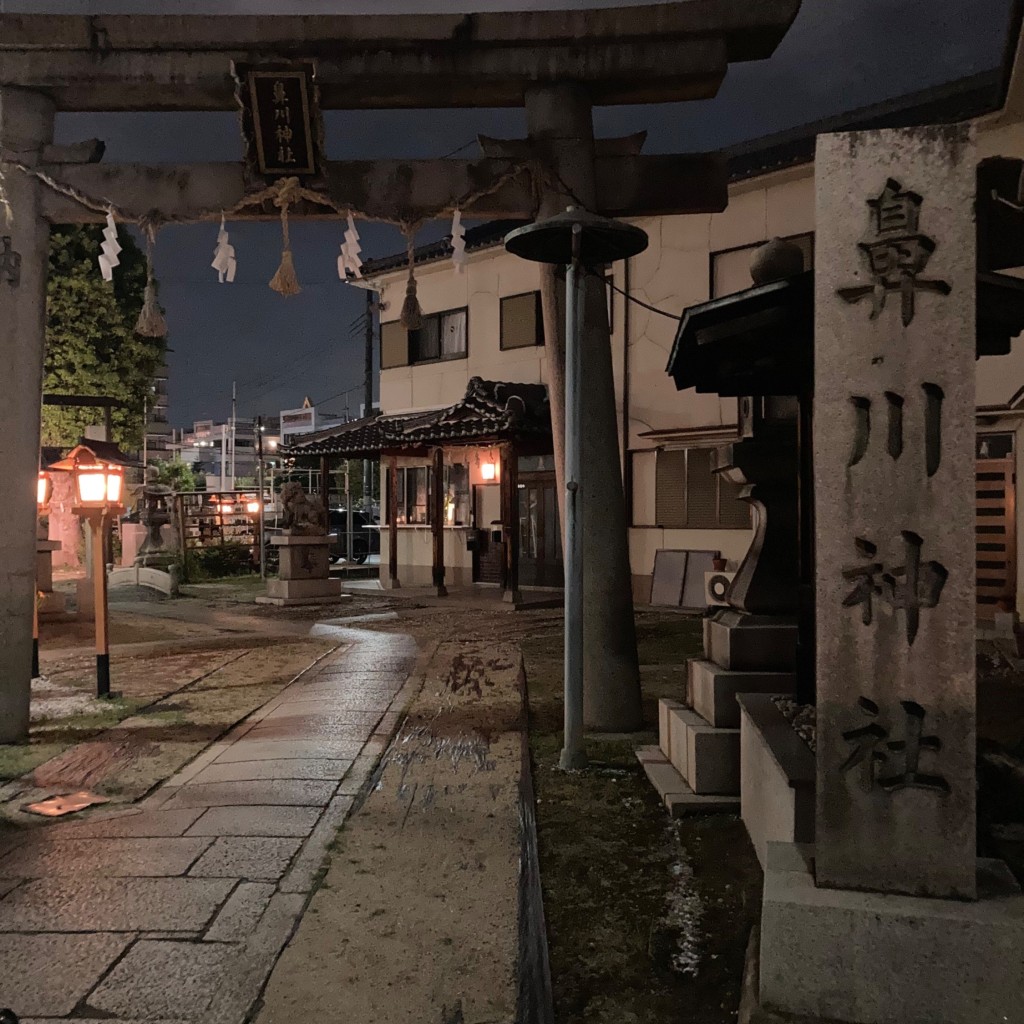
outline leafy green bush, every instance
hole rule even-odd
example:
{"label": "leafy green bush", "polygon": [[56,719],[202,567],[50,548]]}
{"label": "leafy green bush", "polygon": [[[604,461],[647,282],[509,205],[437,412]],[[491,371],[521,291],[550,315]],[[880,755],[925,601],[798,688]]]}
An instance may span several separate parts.
{"label": "leafy green bush", "polygon": [[254,571],[251,548],[243,544],[224,544],[226,545],[191,549],[187,552],[187,578],[189,582],[197,582],[225,577],[244,575]]}

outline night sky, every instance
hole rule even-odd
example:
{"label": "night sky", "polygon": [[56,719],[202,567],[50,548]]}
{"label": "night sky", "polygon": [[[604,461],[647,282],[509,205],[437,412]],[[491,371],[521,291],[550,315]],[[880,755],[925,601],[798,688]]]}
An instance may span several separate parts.
{"label": "night sky", "polygon": [[[359,414],[363,338],[348,326],[363,311],[364,293],[339,282],[335,268],[343,225],[292,222],[291,239],[302,295],[285,299],[266,287],[280,259],[280,229],[272,224],[228,224],[240,265],[235,284],[220,286],[210,266],[217,225],[165,228],[159,236],[155,265],[169,324],[171,421],[185,427],[195,419],[229,417],[232,379],[238,381],[239,415],[272,415],[309,397],[335,411]],[[718,98],[702,103],[610,108],[594,111],[598,135],[619,135],[649,129],[647,152],[706,150],[762,135],[998,66],[1006,39],[1011,0],[807,0],[789,34],[770,61],[732,66]],[[511,137],[526,133],[522,112],[504,110],[328,112],[325,116],[329,158],[440,157],[473,141],[477,133]],[[58,117],[58,142],[97,136],[107,141],[106,161],[173,162],[240,159],[241,145],[234,113],[208,114],[65,114]],[[273,0],[166,2],[151,0],[0,0],[0,11],[71,13],[343,13],[571,8],[582,4],[549,0],[428,0],[420,5],[408,0]],[[396,229],[360,224],[364,257],[384,256],[405,247]],[[420,241],[446,233],[447,223],[426,226]],[[611,7],[624,3],[585,0],[588,7]]]}

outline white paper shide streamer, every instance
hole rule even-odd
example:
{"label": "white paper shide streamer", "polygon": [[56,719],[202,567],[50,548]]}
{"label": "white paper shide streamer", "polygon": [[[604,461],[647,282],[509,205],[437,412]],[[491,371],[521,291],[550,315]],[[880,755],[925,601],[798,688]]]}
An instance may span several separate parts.
{"label": "white paper shide streamer", "polygon": [[123,250],[117,239],[117,230],[112,211],[107,212],[106,225],[103,232],[103,241],[98,261],[103,279],[108,282],[112,281],[114,267],[118,266],[120,261],[118,255]]}
{"label": "white paper shide streamer", "polygon": [[349,273],[356,278],[362,278],[362,260],[360,254],[362,250],[359,237],[352,214],[348,213],[347,228],[344,234],[344,241],[341,246],[341,253],[338,259],[338,275],[341,280],[347,280]]}
{"label": "white paper shide streamer", "polygon": [[232,283],[235,278],[237,267],[237,261],[235,255],[235,249],[229,242],[229,235],[222,214],[213,260],[211,265],[218,273],[219,283]]}
{"label": "white paper shide streamer", "polygon": [[456,272],[460,274],[464,272],[467,259],[465,237],[465,229],[461,223],[461,212],[457,208],[454,212],[451,231],[452,259]]}

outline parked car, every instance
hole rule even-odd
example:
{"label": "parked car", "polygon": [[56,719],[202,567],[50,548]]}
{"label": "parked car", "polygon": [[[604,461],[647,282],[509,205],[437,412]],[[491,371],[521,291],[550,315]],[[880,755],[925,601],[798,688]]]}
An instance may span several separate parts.
{"label": "parked car", "polygon": [[380,554],[380,535],[378,522],[359,510],[352,510],[352,557],[348,553],[348,525],[346,509],[335,508],[329,511],[329,531],[333,536],[330,551],[332,560],[337,561],[344,560],[362,564],[372,554]]}

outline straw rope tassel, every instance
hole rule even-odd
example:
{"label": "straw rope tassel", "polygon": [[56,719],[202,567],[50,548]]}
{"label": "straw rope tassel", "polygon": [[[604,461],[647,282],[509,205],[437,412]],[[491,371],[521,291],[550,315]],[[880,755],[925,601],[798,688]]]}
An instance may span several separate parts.
{"label": "straw rope tassel", "polygon": [[290,247],[288,213],[289,205],[298,194],[298,178],[285,180],[274,202],[281,208],[281,217],[283,244],[281,263],[276,273],[269,283],[269,287],[285,297],[298,294],[302,291],[297,278]]}
{"label": "straw rope tassel", "polygon": [[422,313],[417,294],[417,284],[414,273],[415,261],[415,256],[413,235],[411,231],[407,233],[409,274],[407,284],[406,295],[400,315],[400,324],[408,331],[415,331],[421,329],[423,321]]}
{"label": "straw rope tassel", "polygon": [[166,337],[169,329],[158,301],[153,265],[153,255],[156,231],[152,224],[148,224],[145,228],[146,240],[147,281],[144,294],[144,303],[134,331],[143,337],[158,338]]}

